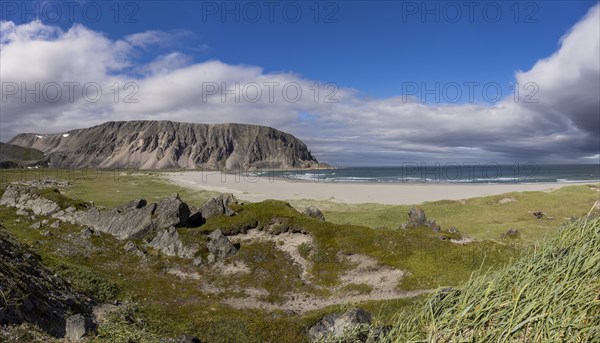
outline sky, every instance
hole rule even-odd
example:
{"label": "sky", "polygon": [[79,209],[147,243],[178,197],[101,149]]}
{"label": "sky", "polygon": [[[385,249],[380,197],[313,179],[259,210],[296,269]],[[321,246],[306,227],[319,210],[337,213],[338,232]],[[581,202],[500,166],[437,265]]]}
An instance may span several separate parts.
{"label": "sky", "polygon": [[320,161],[344,165],[399,165],[405,162],[600,163],[600,6],[597,1],[289,1],[108,1],[3,1],[0,5],[0,80],[3,88],[0,106],[0,141],[5,142],[20,132],[53,133],[95,125],[112,120],[167,120],[207,123],[235,122],[268,125],[293,134],[305,142]]}

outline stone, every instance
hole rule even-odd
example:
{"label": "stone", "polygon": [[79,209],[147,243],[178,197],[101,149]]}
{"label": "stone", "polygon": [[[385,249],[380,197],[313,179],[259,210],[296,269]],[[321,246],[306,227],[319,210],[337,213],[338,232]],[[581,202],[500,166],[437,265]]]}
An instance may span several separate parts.
{"label": "stone", "polygon": [[43,236],[47,237],[52,235],[52,233],[48,230],[43,230],[39,233]]}
{"label": "stone", "polygon": [[323,214],[320,210],[320,209],[315,206],[308,206],[303,212],[303,214],[316,219],[323,221],[325,220],[325,218]]}
{"label": "stone", "polygon": [[408,226],[416,227],[423,226],[425,225],[427,220],[426,217],[425,213],[421,207],[417,206],[410,209],[408,213],[408,223],[407,221]]}
{"label": "stone", "polygon": [[356,308],[341,314],[331,314],[324,317],[309,329],[308,333],[309,339],[313,342],[335,338],[342,338],[351,331],[359,327],[364,326],[366,327],[370,325],[372,318],[370,313],[360,308]]}
{"label": "stone", "polygon": [[8,185],[0,199],[0,205],[21,209],[31,210],[36,215],[50,215],[60,209],[60,205],[33,192],[34,188],[14,185]]}
{"label": "stone", "polygon": [[30,213],[26,210],[21,208],[16,211],[16,213],[17,215],[22,216],[28,216],[29,214]]}
{"label": "stone", "polygon": [[42,226],[46,226],[49,222],[49,220],[45,219],[43,220],[42,220],[41,224]]}
{"label": "stone", "polygon": [[198,257],[194,258],[194,259],[192,263],[195,266],[199,266],[203,264],[203,261],[201,257]]}
{"label": "stone", "polygon": [[92,237],[93,236],[99,237],[100,235],[100,233],[90,227],[84,227],[80,232],[80,236],[85,239],[88,239]]}
{"label": "stone", "polygon": [[209,199],[201,206],[200,211],[204,220],[214,216],[221,215],[231,216],[235,214],[233,210],[229,208],[229,205],[237,202],[233,195],[230,193],[224,193]]}
{"label": "stone", "polygon": [[217,229],[211,233],[208,237],[209,240],[207,244],[207,248],[209,252],[209,262],[213,262],[216,260],[225,258],[233,255],[238,252],[238,248],[230,242],[228,238],[224,236],[221,230]]}
{"label": "stone", "polygon": [[196,253],[198,249],[193,248],[184,246],[177,231],[175,227],[171,227],[158,233],[156,237],[150,241],[147,245],[153,248],[160,250],[164,254],[168,256],[178,256],[184,258],[193,258]]}
{"label": "stone", "polygon": [[134,242],[130,241],[128,241],[123,247],[123,249],[127,252],[135,252],[137,249],[137,247]]}
{"label": "stone", "polygon": [[506,233],[501,236],[503,238],[516,238],[520,236],[520,232],[516,229],[514,228],[510,228]]}
{"label": "stone", "polygon": [[201,209],[197,208],[191,208],[190,211],[190,215],[188,219],[188,226],[193,228],[198,227],[204,224],[206,220],[205,219],[202,215]]}
{"label": "stone", "polygon": [[54,221],[50,226],[50,228],[57,229],[60,227],[60,222],[58,221]]}
{"label": "stone", "polygon": [[32,229],[36,230],[41,228],[42,224],[42,222],[36,222],[29,226],[30,229]]}
{"label": "stone", "polygon": [[188,205],[182,201],[178,194],[174,194],[168,198],[163,200],[158,203],[153,214],[154,222],[153,222],[155,229],[161,229],[168,228],[172,226],[179,227],[187,225],[187,222],[190,215],[190,211]]}
{"label": "stone", "polygon": [[70,342],[80,342],[86,334],[86,321],[84,316],[80,314],[70,316],[66,319],[65,336],[66,340]]}
{"label": "stone", "polygon": [[[110,234],[121,240],[137,239],[142,237],[151,231],[154,227],[152,216],[156,208],[156,204],[145,205],[143,198],[124,205],[115,209],[103,210],[94,207],[86,211],[77,211],[74,220],[81,225],[85,225],[93,228],[94,230]],[[142,204],[146,206],[138,207]]]}
{"label": "stone", "polygon": [[427,220],[426,225],[429,228],[433,230],[431,231],[438,232],[442,229],[441,228],[440,225],[438,225],[435,219],[429,219],[431,220]]}
{"label": "stone", "polygon": [[458,229],[455,227],[453,226],[449,228],[448,231],[449,233],[454,234],[458,234],[460,233]]}

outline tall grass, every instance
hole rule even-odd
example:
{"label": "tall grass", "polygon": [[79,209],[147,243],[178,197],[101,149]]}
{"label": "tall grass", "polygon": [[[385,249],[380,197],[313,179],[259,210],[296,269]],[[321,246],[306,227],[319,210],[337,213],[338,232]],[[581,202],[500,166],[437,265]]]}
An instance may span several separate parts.
{"label": "tall grass", "polygon": [[594,215],[570,222],[561,227],[558,237],[542,243],[511,266],[497,271],[474,276],[460,289],[446,289],[431,296],[425,304],[422,312],[417,316],[406,313],[398,315],[396,323],[390,333],[379,341],[390,342],[600,342],[600,215]]}

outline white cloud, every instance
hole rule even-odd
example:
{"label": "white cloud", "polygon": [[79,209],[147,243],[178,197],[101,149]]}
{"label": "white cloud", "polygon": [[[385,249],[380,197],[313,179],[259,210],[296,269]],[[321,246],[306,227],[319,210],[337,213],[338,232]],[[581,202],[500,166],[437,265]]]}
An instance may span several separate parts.
{"label": "white cloud", "polygon": [[[338,102],[328,103],[323,99],[332,89],[319,88],[319,99],[315,102],[314,81],[291,73],[266,73],[258,66],[230,65],[216,60],[193,64],[190,57],[180,52],[169,52],[144,65],[135,62],[139,50],[161,44],[170,33],[148,31],[115,41],[77,24],[67,31],[37,23],[18,25],[8,22],[0,23],[1,63],[0,76],[3,82],[43,83],[76,81],[82,84],[94,82],[101,86],[104,96],[96,103],[86,102],[80,94],[72,101],[65,100],[55,103],[27,101],[23,103],[18,95],[9,97],[2,105],[0,138],[5,141],[18,132],[62,132],[111,120],[156,119],[206,123],[239,122],[272,126],[292,133],[303,139],[320,160],[350,164],[371,163],[375,164],[438,160],[469,161],[589,161],[589,156],[598,156],[600,90],[599,79],[599,6],[597,5],[563,37],[557,53],[537,62],[532,69],[515,75],[520,84],[535,83],[539,89],[536,97],[539,103],[524,103],[524,94],[516,104],[511,96],[493,105],[461,104],[425,104],[398,96],[382,99],[368,98],[355,89],[339,89],[334,97]],[[204,97],[210,85],[221,87],[224,82],[230,90],[238,83],[247,97],[237,102],[234,94],[227,94],[224,102],[220,93]],[[297,84],[302,88],[302,98],[296,102],[287,101],[282,94],[283,86]],[[257,84],[263,93],[259,101],[251,102],[256,89]],[[113,99],[115,81],[121,86],[117,103]],[[135,95],[135,88],[122,89],[129,81],[140,87]],[[274,84],[275,93],[271,102],[268,85]],[[138,102],[128,103],[123,101],[128,94]],[[290,86],[288,95],[294,98],[295,88]]]}

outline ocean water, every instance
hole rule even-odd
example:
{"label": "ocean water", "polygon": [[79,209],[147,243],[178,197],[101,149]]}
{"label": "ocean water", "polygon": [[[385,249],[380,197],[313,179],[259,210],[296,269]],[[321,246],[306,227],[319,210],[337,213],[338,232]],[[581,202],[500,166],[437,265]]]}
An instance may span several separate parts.
{"label": "ocean water", "polygon": [[492,164],[468,164],[464,165],[454,164],[439,164],[429,165],[417,163],[407,163],[397,167],[359,167],[335,168],[324,170],[275,170],[261,171],[252,174],[264,177],[269,177],[320,182],[397,183],[469,183],[478,184],[535,183],[548,182],[565,183],[600,182],[600,164],[574,165],[544,165],[532,163],[508,165]]}

